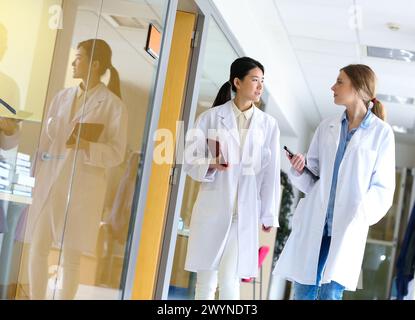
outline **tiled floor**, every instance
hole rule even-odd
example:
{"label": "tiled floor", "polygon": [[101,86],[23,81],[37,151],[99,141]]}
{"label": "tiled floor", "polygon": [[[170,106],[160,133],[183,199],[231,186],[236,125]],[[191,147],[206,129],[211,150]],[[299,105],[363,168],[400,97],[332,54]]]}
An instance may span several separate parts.
{"label": "tiled floor", "polygon": [[187,288],[183,288],[171,286],[169,287],[168,300],[193,300],[193,295],[188,291],[191,291]]}

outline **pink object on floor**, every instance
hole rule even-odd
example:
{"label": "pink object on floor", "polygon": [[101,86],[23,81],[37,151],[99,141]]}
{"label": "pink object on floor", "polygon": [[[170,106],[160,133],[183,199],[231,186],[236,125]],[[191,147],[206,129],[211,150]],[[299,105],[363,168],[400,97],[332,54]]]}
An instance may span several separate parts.
{"label": "pink object on floor", "polygon": [[[266,257],[269,252],[270,249],[269,246],[262,246],[259,248],[258,257],[258,268],[262,268],[261,267]],[[254,278],[244,278],[243,277],[242,282],[252,282]]]}

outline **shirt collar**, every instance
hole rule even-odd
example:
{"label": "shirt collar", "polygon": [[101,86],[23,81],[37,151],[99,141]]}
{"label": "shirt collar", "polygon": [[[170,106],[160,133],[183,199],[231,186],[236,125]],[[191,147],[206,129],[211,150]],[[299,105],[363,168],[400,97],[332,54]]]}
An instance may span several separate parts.
{"label": "shirt collar", "polygon": [[[368,110],[365,116],[361,122],[359,127],[360,127],[364,129],[368,128],[370,124],[370,121],[372,116],[372,112],[370,108],[368,108]],[[343,124],[344,122],[348,123],[347,114],[345,110],[342,116],[341,121]]]}
{"label": "shirt collar", "polygon": [[[82,97],[85,92],[84,86],[81,82],[78,86],[77,93],[76,95],[78,99]],[[100,82],[94,87],[88,90],[88,96],[89,96],[93,93],[99,88],[102,83]]]}
{"label": "shirt collar", "polygon": [[362,121],[360,126],[365,129],[369,127],[371,118],[372,116],[372,112],[370,108],[368,108],[368,110],[363,120]]}
{"label": "shirt collar", "polygon": [[232,100],[232,108],[237,119],[240,115],[243,115],[247,121],[248,120],[251,119],[253,115],[254,111],[254,104],[247,110],[246,110],[243,112],[238,108],[234,102],[234,100]]}

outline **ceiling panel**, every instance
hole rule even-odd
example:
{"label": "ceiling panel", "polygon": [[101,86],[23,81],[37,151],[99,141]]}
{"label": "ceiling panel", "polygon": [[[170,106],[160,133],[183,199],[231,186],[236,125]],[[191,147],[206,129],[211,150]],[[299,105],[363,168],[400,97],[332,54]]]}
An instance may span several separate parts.
{"label": "ceiling panel", "polygon": [[338,56],[338,55],[352,57],[356,57],[359,49],[354,42],[346,42],[332,41],[317,39],[306,37],[301,37],[293,36],[291,38],[291,42],[294,49],[304,51],[308,51],[312,52]]}
{"label": "ceiling panel", "polygon": [[350,26],[350,7],[349,2],[341,1],[342,5],[336,5],[336,1],[332,1],[332,6],[328,3],[322,5],[318,3],[321,1],[282,1],[276,0],[276,3],[285,25],[290,36],[304,36],[316,39],[329,40],[347,42],[355,42],[355,31]]}

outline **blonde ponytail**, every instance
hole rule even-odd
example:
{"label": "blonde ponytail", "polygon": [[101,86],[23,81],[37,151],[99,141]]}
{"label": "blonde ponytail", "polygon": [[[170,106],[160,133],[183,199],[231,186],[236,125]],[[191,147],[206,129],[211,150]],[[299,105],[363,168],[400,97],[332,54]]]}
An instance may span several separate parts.
{"label": "blonde ponytail", "polygon": [[371,101],[373,104],[373,106],[371,110],[377,117],[385,121],[386,117],[386,110],[384,106],[380,101],[375,98],[374,97]]}

